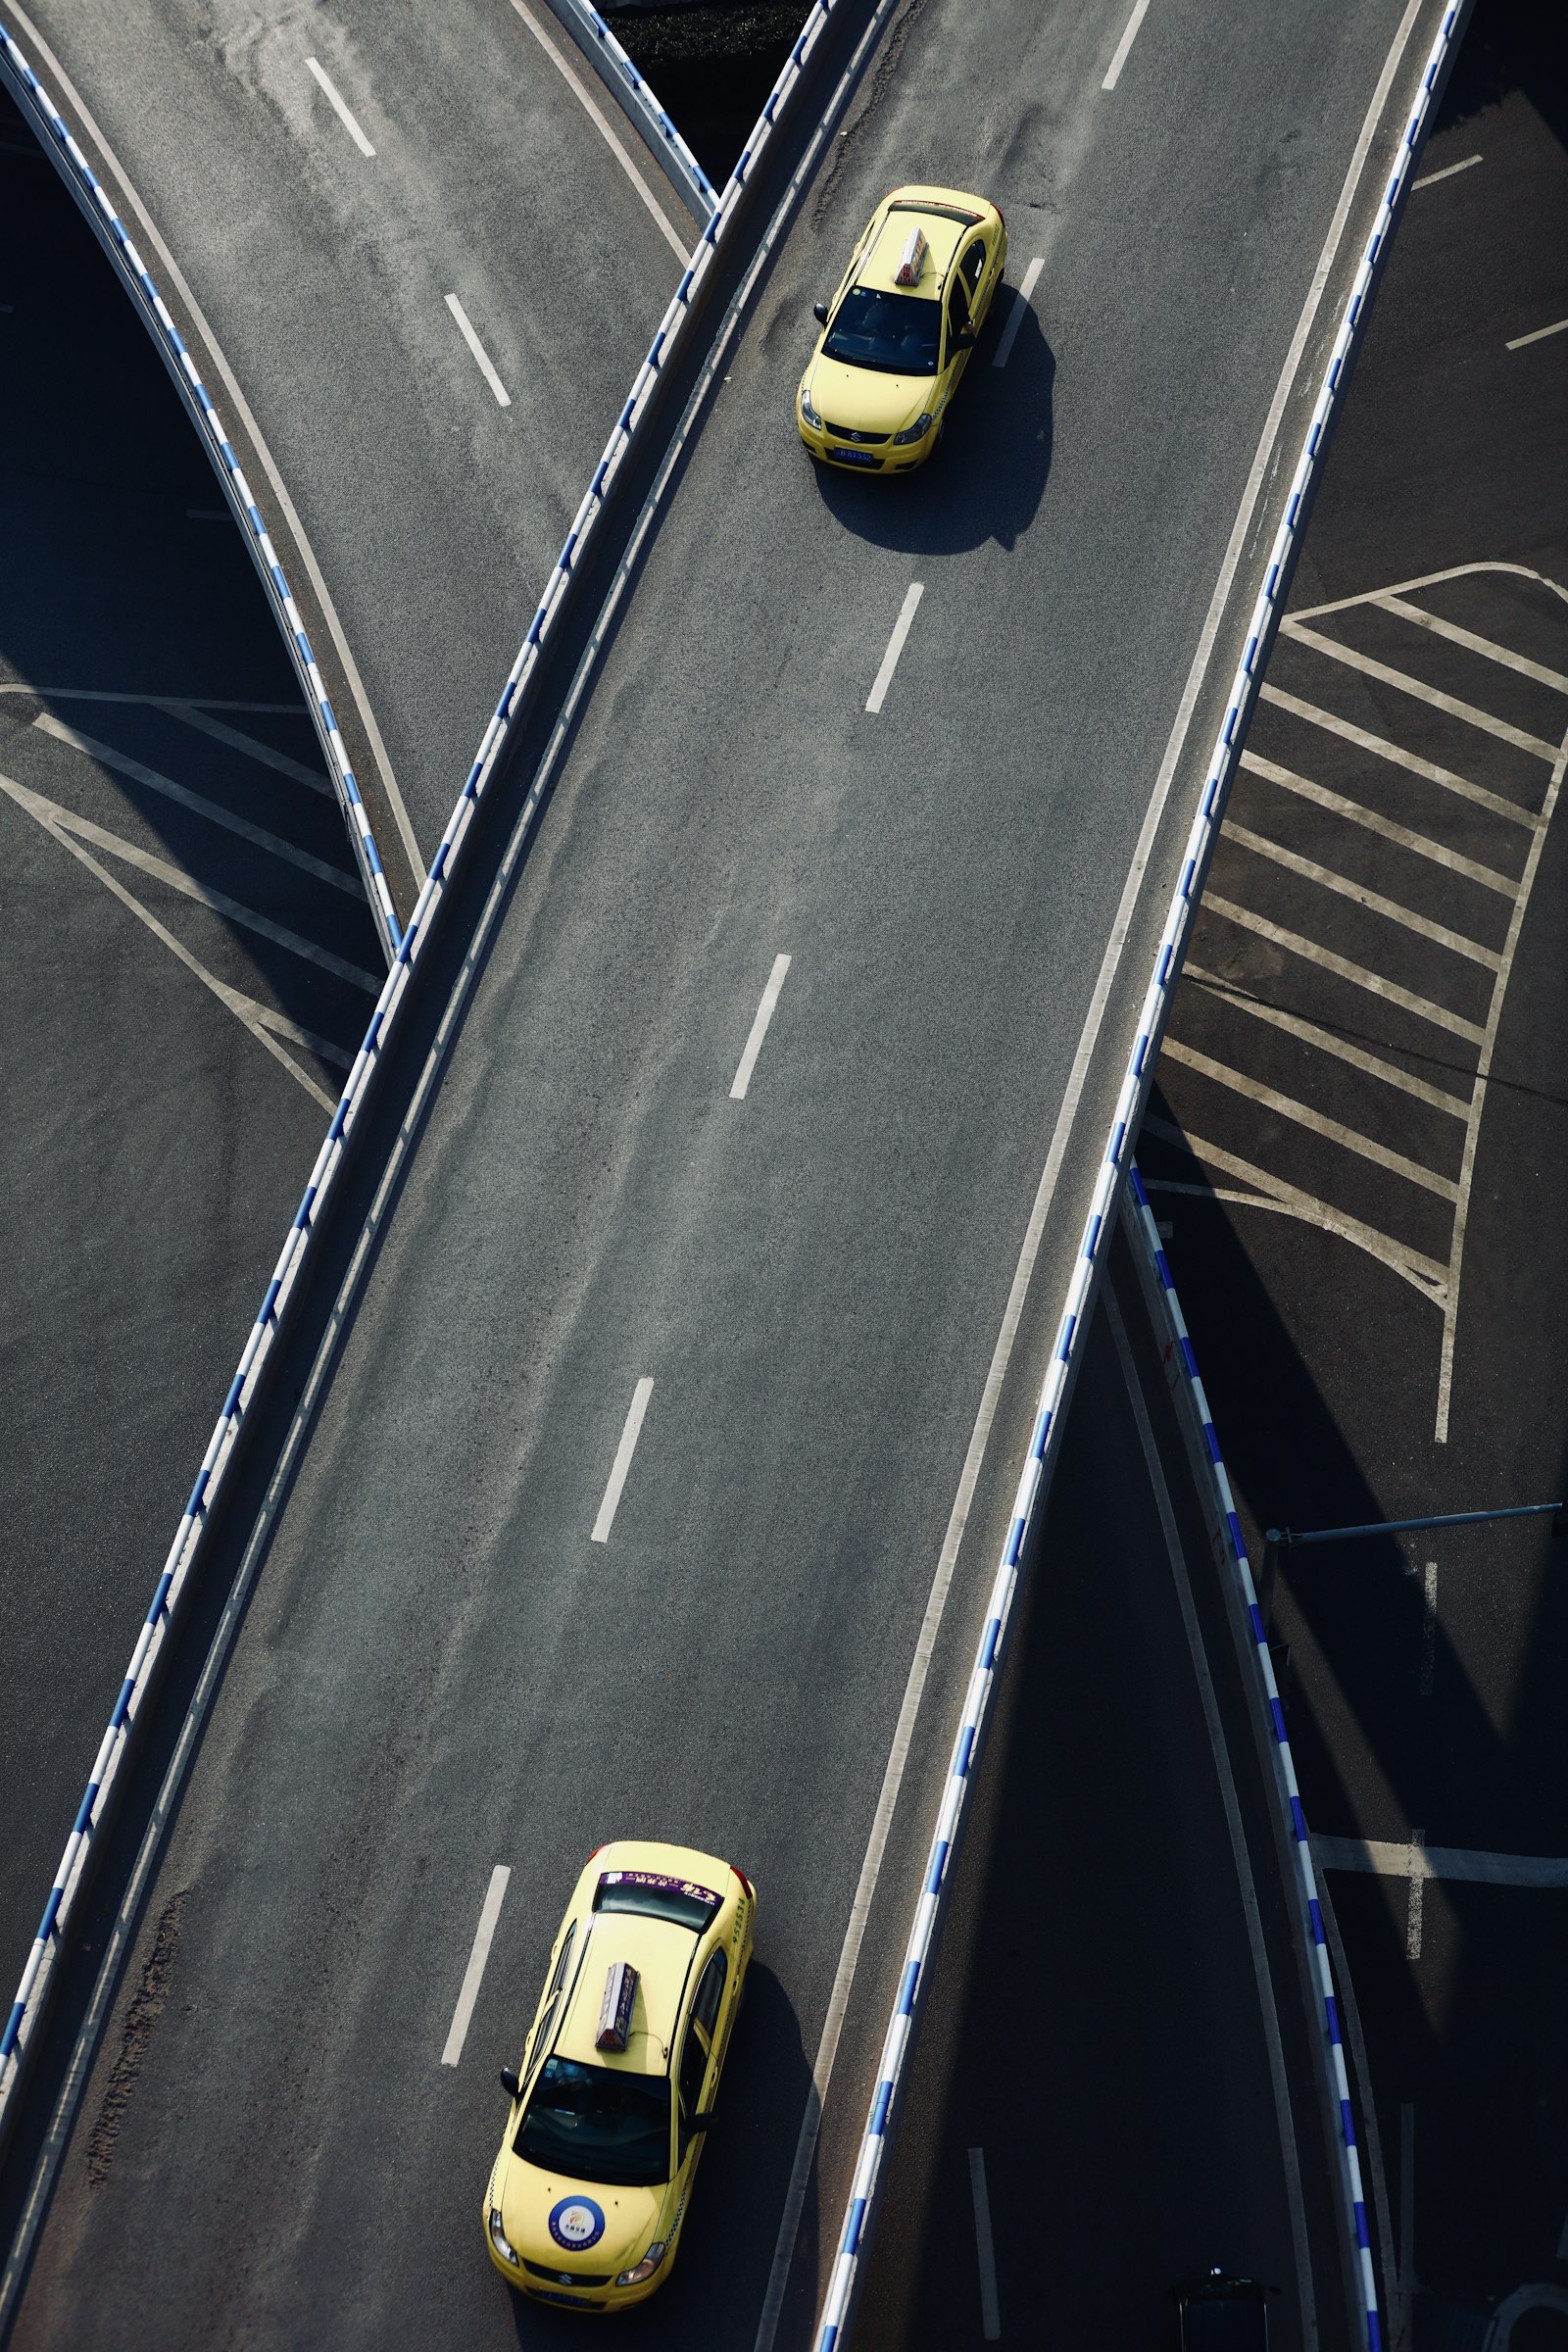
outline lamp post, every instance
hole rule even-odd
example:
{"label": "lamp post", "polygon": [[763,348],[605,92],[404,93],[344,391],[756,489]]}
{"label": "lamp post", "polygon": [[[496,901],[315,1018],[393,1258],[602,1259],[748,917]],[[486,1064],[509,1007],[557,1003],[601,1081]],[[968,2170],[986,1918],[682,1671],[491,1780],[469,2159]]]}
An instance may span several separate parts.
{"label": "lamp post", "polygon": [[1272,1622],[1274,1588],[1280,1553],[1283,1549],[1361,1538],[1555,1514],[1551,1535],[1554,1541],[1568,1535],[1568,1516],[1561,1500],[1485,1510],[1444,1514],[1309,1531],[1272,1528],[1266,1529],[1262,1568],[1262,1604],[1266,1624]]}

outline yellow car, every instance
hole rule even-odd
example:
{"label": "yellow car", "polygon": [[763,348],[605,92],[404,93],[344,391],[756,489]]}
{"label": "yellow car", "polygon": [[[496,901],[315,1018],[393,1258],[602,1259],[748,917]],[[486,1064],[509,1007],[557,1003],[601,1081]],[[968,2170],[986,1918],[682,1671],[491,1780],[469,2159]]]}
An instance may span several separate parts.
{"label": "yellow car", "polygon": [[491,2259],[509,2282],[543,2301],[593,2311],[632,2305],[654,2294],[670,2270],[753,1948],[757,1895],[741,1871],[702,1852],[658,1842],[621,1841],[598,1849],[579,1878],[562,1927],[520,2067],[501,2074],[512,2102],[507,2131],[486,2190],[482,2225]]}
{"label": "yellow car", "polygon": [[1006,252],[1006,227],[1000,209],[983,198],[944,188],[908,186],[892,191],[871,218],[832,302],[814,306],[823,329],[798,390],[797,417],[801,438],[813,458],[844,469],[901,471],[920,466],[941,436],[947,411],[1003,275]]}

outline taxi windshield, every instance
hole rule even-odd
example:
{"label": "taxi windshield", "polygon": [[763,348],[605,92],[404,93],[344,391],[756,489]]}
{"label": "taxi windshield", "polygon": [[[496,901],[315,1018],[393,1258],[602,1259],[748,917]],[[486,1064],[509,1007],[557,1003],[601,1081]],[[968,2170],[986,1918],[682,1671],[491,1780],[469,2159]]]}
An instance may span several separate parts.
{"label": "taxi windshield", "polygon": [[667,2077],[645,2076],[553,2057],[546,2062],[514,2142],[515,2153],[544,2170],[607,2185],[653,2185],[668,2180],[670,2159],[670,2086]]}
{"label": "taxi windshield", "polygon": [[934,375],[937,371],[942,309],[936,300],[914,295],[856,285],[845,294],[823,346],[823,356],[850,366],[898,374]]}

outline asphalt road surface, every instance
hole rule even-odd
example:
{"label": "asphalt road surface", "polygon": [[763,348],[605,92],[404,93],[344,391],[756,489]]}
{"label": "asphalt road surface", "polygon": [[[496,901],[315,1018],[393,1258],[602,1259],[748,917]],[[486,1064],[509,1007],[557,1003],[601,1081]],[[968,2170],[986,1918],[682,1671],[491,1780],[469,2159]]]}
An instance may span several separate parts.
{"label": "asphalt road surface", "polygon": [[[491,2066],[514,2050],[564,1886],[598,1838],[648,1826],[733,1853],[760,1883],[760,1976],[732,2083],[732,2156],[704,2181],[682,2266],[647,2318],[651,2339],[751,2338],[775,2258],[780,2203],[915,1636],[951,1522],[957,1568],[850,2012],[778,2340],[807,2332],[928,1822],[1086,1199],[1210,733],[1280,496],[1265,430],[1279,378],[1320,368],[1349,244],[1325,256],[1323,308],[1296,333],[1370,105],[1364,182],[1340,219],[1365,220],[1436,17],[1380,4],[1290,21],[1245,8],[1152,15],[1108,92],[1124,12],[925,5],[898,16],[760,287],[570,741],[537,843],[483,927],[429,1106],[407,1122],[351,1320],[303,1405],[261,1568],[79,2113],[17,2329],[20,2343],[333,2336],[378,2343],[535,2336],[482,2260],[475,2199],[501,2115]],[[885,187],[910,174],[980,184],[1008,212],[1015,271],[1045,264],[1004,368],[984,341],[941,463],[898,491],[811,475],[788,423],[810,310]],[[954,1498],[1076,1045],[1212,601],[1226,646],[1193,681],[1190,728],[1106,990],[967,1522]],[[514,1869],[462,2064],[438,2062],[490,1871]],[[882,710],[865,705],[912,582],[925,591]],[[744,1091],[739,1069],[780,956],[791,959]],[[208,1573],[227,1584],[248,1540],[235,1509]],[[1293,454],[1306,409],[1288,381],[1276,421]],[[292,1359],[277,1380],[281,1412],[313,1378]],[[403,1098],[391,1087],[375,1132],[390,1151]]]}
{"label": "asphalt road surface", "polygon": [[[545,7],[523,0],[450,0],[436,13],[403,0],[338,0],[330,7],[34,0],[10,23],[117,199],[223,415],[321,662],[399,906],[407,914],[581,495],[697,232],[660,171]],[[450,304],[455,299],[485,359],[481,365]]]}
{"label": "asphalt road surface", "polygon": [[[1568,1289],[1564,1198],[1568,857],[1561,798],[1568,720],[1568,338],[1540,332],[1568,318],[1568,38],[1559,10],[1480,6],[1394,256],[1334,451],[1159,1067],[1160,1102],[1141,1150],[1254,1543],[1268,1524],[1309,1529],[1564,1497],[1568,1467],[1562,1390]],[[1391,2340],[1402,2352],[1470,2352],[1521,2290],[1515,2347],[1568,2341],[1568,2094],[1559,1993],[1568,1929],[1568,1817],[1563,1809],[1564,1544],[1540,1520],[1288,1552],[1276,1599],[1307,1803],[1350,1964],[1374,2095],[1376,2218]]]}
{"label": "asphalt road surface", "polygon": [[0,1381],[7,1440],[0,1456],[0,1971],[14,1987],[174,1519],[379,983],[380,952],[313,729],[259,588],[175,397],[85,224],[10,104],[0,99],[0,207],[11,230],[0,261],[0,487],[8,560],[0,573],[0,841],[8,901],[0,956],[0,1065],[8,1113],[0,1137],[6,1246],[0,1261]]}
{"label": "asphalt road surface", "polygon": [[1313,2039],[1254,1735],[1256,1697],[1244,1687],[1202,1514],[1130,1255],[1118,1249],[1088,1349],[1001,1701],[976,1787],[855,2331],[859,2352],[1022,2341],[1171,2352],[1174,2281],[1214,2265],[1271,2282],[1270,2345],[1296,2348],[1359,2342],[1346,2288],[1345,2223]]}

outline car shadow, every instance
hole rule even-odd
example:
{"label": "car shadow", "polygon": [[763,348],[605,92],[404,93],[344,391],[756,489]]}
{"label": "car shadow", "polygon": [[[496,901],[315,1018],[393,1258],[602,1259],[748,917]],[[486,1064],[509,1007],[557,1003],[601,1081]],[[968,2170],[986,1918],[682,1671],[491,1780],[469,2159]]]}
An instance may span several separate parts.
{"label": "car shadow", "polygon": [[917,472],[898,477],[863,477],[821,464],[815,469],[820,497],[846,529],[875,544],[914,555],[961,554],[991,541],[1009,551],[1033,523],[1049,478],[1053,453],[1054,358],[1032,307],[1025,305],[1004,368],[995,368],[995,354],[1020,297],[1009,288],[1010,300],[995,304],[956,397],[942,443]]}
{"label": "car shadow", "polygon": [[[793,2006],[779,1979],[756,1958],[747,1977],[744,2005],[719,2085],[715,2121],[692,2195],[676,2265],[666,2284],[635,2313],[636,2334],[645,2352],[681,2352],[693,2343],[751,2342],[768,2280],[811,2072]],[[516,2340],[530,2351],[581,2341],[582,2314],[543,2306],[515,2290],[509,2290]],[[817,2252],[816,2183],[813,2176],[800,2220],[795,2281],[815,2278]],[[788,2308],[792,2334],[801,2316],[793,2299]]]}

